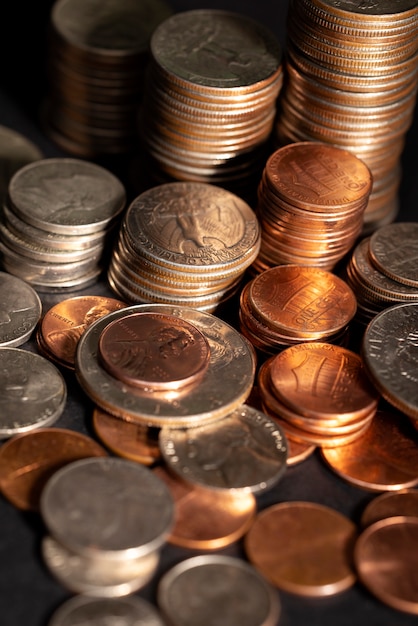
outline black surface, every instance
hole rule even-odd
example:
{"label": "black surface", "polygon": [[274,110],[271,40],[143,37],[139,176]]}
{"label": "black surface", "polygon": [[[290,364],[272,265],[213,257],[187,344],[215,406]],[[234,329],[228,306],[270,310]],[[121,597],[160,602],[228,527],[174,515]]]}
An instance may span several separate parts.
{"label": "black surface", "polygon": [[[34,2],[23,6],[17,2],[8,8],[2,16],[2,38],[0,46],[2,58],[2,69],[0,89],[0,124],[16,129],[36,143],[46,156],[66,156],[44,134],[39,123],[39,105],[45,89],[44,65],[46,50],[45,40],[46,24],[52,2]],[[55,581],[44,565],[40,553],[40,543],[45,531],[39,515],[22,513],[0,497],[0,626],[46,626],[53,611],[72,594]],[[279,622],[280,626],[416,626],[418,617],[390,609],[371,595],[358,583],[349,590],[329,599],[308,600],[278,591],[282,605],[282,612]],[[278,485],[259,499],[259,507],[263,508],[275,502],[294,500],[314,501],[331,507],[345,514],[357,523],[364,507],[375,494],[351,486],[335,475],[325,466],[318,454],[314,454],[310,459],[288,470]],[[403,159],[403,178],[400,195],[401,205],[398,221],[416,221],[418,213],[417,118],[408,134]],[[284,38],[287,1],[248,0],[244,2],[211,2],[210,7],[234,10],[254,17],[271,28],[283,43]],[[91,434],[90,424],[92,405],[80,389],[71,373],[65,373],[69,394],[66,409],[56,425]],[[195,555],[194,551],[182,550],[167,545],[163,550],[161,563],[157,576],[139,595],[153,600],[159,576],[178,560]],[[199,2],[179,2],[171,2],[174,11],[208,7]],[[232,555],[243,556],[241,544],[238,543],[220,552]],[[100,283],[86,291],[90,293],[110,293],[105,283]],[[57,299],[44,297],[44,310]],[[30,342],[23,347],[36,350],[34,342]]]}

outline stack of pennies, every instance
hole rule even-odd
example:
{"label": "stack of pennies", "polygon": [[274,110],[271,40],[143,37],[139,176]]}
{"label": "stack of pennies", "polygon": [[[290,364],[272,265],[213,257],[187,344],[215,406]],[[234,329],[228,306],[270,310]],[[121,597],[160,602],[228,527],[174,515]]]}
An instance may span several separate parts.
{"label": "stack of pennies", "polygon": [[355,293],[358,305],[355,320],[365,327],[381,310],[401,302],[418,302],[418,270],[416,258],[418,243],[418,224],[413,222],[395,222],[380,227],[373,232],[371,236],[365,237],[355,247],[345,269],[345,278]]}
{"label": "stack of pennies", "polygon": [[260,227],[255,213],[245,201],[230,191],[207,183],[177,181],[156,186],[143,192],[132,201],[124,216],[117,243],[113,250],[108,269],[108,281],[117,296],[130,303],[159,303],[180,305],[211,312],[231,298],[238,290],[246,269],[256,260],[260,245]]}
{"label": "stack of pennies", "polygon": [[37,290],[43,292],[81,289],[95,282],[104,268],[108,242],[118,224],[118,217],[125,207],[126,195],[124,187],[117,177],[103,167],[81,159],[59,158],[40,159],[19,169],[10,180],[7,200],[2,209],[2,220],[0,226],[0,258],[3,269],[27,282]]}
{"label": "stack of pennies", "polygon": [[394,220],[399,210],[398,191],[401,178],[401,158],[406,134],[412,123],[417,90],[418,8],[416,0],[407,0],[363,3],[346,0],[337,3],[330,0],[294,0],[288,14],[287,39],[286,87],[281,92],[280,110],[275,127],[276,139],[280,145],[290,142],[311,140],[328,142],[353,152],[367,164],[373,173],[373,189],[365,215],[364,233],[369,234],[378,227]]}
{"label": "stack of pennies", "polygon": [[245,337],[226,322],[209,313],[172,305],[149,304],[129,306],[98,319],[85,330],[78,343],[75,367],[76,377],[84,391],[101,410],[129,422],[150,427],[198,425],[222,418],[240,406],[249,396],[254,381],[256,361],[254,349]]}
{"label": "stack of pennies", "polygon": [[273,129],[277,98],[283,82],[282,51],[278,41],[268,28],[245,16],[224,10],[204,9],[181,12],[170,17],[157,27],[151,38],[151,59],[147,78],[140,132],[146,152],[152,158],[152,168],[164,183],[173,180],[189,180],[219,184],[238,193],[248,188],[250,180],[258,176],[266,157],[267,146]]}
{"label": "stack of pennies", "polygon": [[74,370],[75,366],[75,356],[79,339],[87,327],[96,320],[115,310],[120,310],[127,305],[123,302],[106,296],[83,295],[64,299],[47,310],[42,317],[38,326],[36,336],[37,346],[40,352],[49,359],[62,367]]}
{"label": "stack of pennies", "polygon": [[49,20],[48,59],[47,71],[48,91],[43,109],[43,121],[47,134],[66,152],[82,158],[93,158],[130,152],[136,145],[138,139],[137,126],[137,116],[143,94],[145,69],[149,58],[148,49],[151,34],[160,22],[171,14],[171,10],[164,0],[66,0],[56,0],[52,7]]}
{"label": "stack of pennies", "polygon": [[355,295],[346,282],[329,271],[307,266],[289,265],[275,266],[262,272],[245,285],[241,292],[239,318],[241,332],[249,339],[256,349],[268,354],[274,354],[287,347],[298,343],[316,341],[344,344],[348,341],[349,325],[356,312],[357,306]]}
{"label": "stack of pennies", "polygon": [[319,342],[303,343],[289,347],[265,361],[259,369],[258,382],[263,408],[283,429],[285,434],[297,439],[327,448],[347,444],[361,436],[370,426],[376,412],[380,395],[370,380],[361,357],[347,348]]}
{"label": "stack of pennies", "polygon": [[169,489],[151,470],[138,463],[114,457],[98,456],[73,461],[60,468],[47,480],[40,497],[40,512],[47,531],[42,543],[42,554],[46,565],[58,581],[69,590],[89,596],[110,598],[128,595],[145,586],[155,574],[159,564],[161,552],[173,523],[174,505]]}
{"label": "stack of pennies", "polygon": [[372,177],[369,168],[354,154],[339,147],[324,143],[307,141],[291,143],[278,149],[271,154],[265,165],[258,189],[258,201],[256,213],[259,219],[262,231],[260,252],[253,266],[254,271],[260,271],[276,265],[287,264],[308,265],[330,270],[349,252],[362,231],[365,212],[372,186]]}

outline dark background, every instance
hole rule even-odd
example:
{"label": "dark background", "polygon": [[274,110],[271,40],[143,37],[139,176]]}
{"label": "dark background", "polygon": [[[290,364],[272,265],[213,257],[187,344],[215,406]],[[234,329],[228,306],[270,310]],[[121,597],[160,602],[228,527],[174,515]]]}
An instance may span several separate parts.
{"label": "dark background", "polygon": [[[46,30],[52,1],[41,0],[33,3],[8,3],[7,8],[2,10],[2,34],[0,40],[1,67],[0,88],[0,124],[11,127],[25,135],[40,147],[46,157],[66,155],[46,137],[39,123],[39,106],[45,91]],[[41,519],[36,514],[26,514],[17,510],[4,499],[0,499],[0,626],[46,626],[53,611],[71,594],[54,580],[43,564],[40,554],[40,544],[44,531]],[[282,608],[279,626],[416,626],[418,617],[392,610],[370,595],[360,584],[330,599],[309,600],[279,592]],[[365,505],[376,495],[350,485],[332,473],[322,462],[319,454],[314,454],[311,458],[288,470],[279,484],[259,500],[259,507],[263,508],[275,502],[294,500],[314,501],[331,507],[345,514],[357,523]],[[171,1],[173,11],[201,8],[219,8],[233,10],[252,17],[269,27],[284,45],[287,2],[283,0],[248,0],[244,2],[224,1],[211,3]],[[416,221],[418,213],[417,117],[408,134],[402,161],[404,171],[400,193],[400,210],[398,221]],[[71,373],[66,373],[69,395],[66,409],[56,425],[90,433],[91,404],[78,387]],[[161,565],[156,579],[138,594],[153,601],[158,577],[176,562],[196,553],[167,546],[163,550]],[[243,557],[241,544],[236,544],[220,552]],[[107,289],[105,285],[98,285],[89,291],[98,294]],[[35,349],[34,344],[30,343],[24,347]]]}

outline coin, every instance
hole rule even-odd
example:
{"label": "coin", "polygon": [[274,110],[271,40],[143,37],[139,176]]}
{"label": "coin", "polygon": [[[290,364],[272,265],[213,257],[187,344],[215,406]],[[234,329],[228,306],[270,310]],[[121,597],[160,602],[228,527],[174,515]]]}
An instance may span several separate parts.
{"label": "coin", "polygon": [[36,291],[27,283],[21,279],[6,272],[0,272],[0,292],[1,298],[0,321],[0,347],[18,347],[22,345],[30,338],[38,323],[42,314],[42,303]]}
{"label": "coin", "polygon": [[372,263],[386,276],[400,283],[416,288],[418,287],[418,271],[416,262],[417,252],[418,224],[411,222],[400,222],[383,226],[371,235],[369,244],[370,256]]}
{"label": "coin", "polygon": [[278,503],[258,513],[255,521],[245,537],[244,546],[248,558],[263,576],[279,589],[305,597],[325,597],[337,594],[352,587],[356,580],[356,574],[353,568],[351,556],[357,535],[356,527],[350,519],[329,507],[315,503],[300,501]]}
{"label": "coin", "polygon": [[366,506],[363,510],[361,517],[361,525],[364,527],[368,526],[379,520],[397,516],[410,517],[418,517],[418,491],[411,489],[403,489],[396,492],[387,492],[374,497]]}

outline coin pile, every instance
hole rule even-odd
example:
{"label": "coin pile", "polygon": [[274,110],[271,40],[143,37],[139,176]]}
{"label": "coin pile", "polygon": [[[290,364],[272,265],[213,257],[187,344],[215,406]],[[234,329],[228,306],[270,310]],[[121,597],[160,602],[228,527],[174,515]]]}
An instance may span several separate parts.
{"label": "coin pile", "polygon": [[239,318],[241,332],[250,340],[254,347],[264,353],[273,354],[291,345],[304,342],[319,341],[341,344],[347,341],[349,325],[355,314],[357,308],[355,295],[347,283],[327,270],[307,266],[303,267],[289,264],[274,267],[262,272],[245,285],[241,292]]}
{"label": "coin pile", "polygon": [[250,394],[255,374],[255,355],[251,344],[234,328],[214,315],[191,308],[168,305],[150,304],[128,306],[98,319],[85,330],[78,343],[75,367],[76,376],[82,388],[97,406],[115,417],[149,427],[201,425],[226,416],[242,404]]}
{"label": "coin pile", "polygon": [[417,89],[418,9],[416,1],[360,3],[347,0],[336,3],[329,0],[294,0],[288,13],[287,40],[286,86],[281,92],[280,109],[275,128],[276,138],[280,145],[290,142],[312,140],[330,143],[353,152],[369,166],[373,175],[373,189],[365,214],[364,233],[368,234],[378,227],[394,220],[398,211],[398,189],[401,177],[401,157],[406,133],[412,123]]}
{"label": "coin pile", "polygon": [[157,174],[161,183],[173,180],[188,180],[218,184],[237,192],[249,188],[249,181],[258,177],[265,159],[267,143],[273,129],[277,97],[281,89],[283,78],[281,46],[269,29],[245,16],[222,10],[205,9],[180,12],[170,17],[157,27],[151,38],[151,58],[144,97],[144,106],[140,130],[145,149],[152,162],[151,173]]}
{"label": "coin pile", "polygon": [[15,173],[9,183],[7,200],[2,209],[2,220],[0,224],[0,256],[2,267],[10,273],[24,280],[37,290],[43,292],[81,289],[95,282],[103,270],[107,243],[117,224],[119,215],[125,207],[126,197],[125,189],[117,177],[103,167],[83,160],[68,158],[50,158],[36,161],[21,168]]}
{"label": "coin pile", "polygon": [[137,116],[144,89],[144,75],[149,56],[148,52],[149,40],[153,31],[160,22],[171,14],[171,10],[164,0],[69,0],[56,0],[52,7],[49,26],[48,78],[48,93],[44,107],[43,120],[48,135],[66,152],[82,158],[92,158],[129,152],[137,143]]}
{"label": "coin pile", "polygon": [[130,594],[146,585],[155,574],[159,563],[161,550],[173,525],[174,505],[169,489],[150,469],[128,460],[111,457],[91,457],[70,462],[56,471],[48,480],[42,491],[40,502],[40,511],[47,530],[42,542],[42,554],[47,567],[63,586],[74,592],[97,597],[116,597]]}
{"label": "coin pile", "polygon": [[371,236],[366,237],[356,245],[345,269],[345,276],[348,283],[356,294],[358,306],[356,316],[356,321],[365,326],[382,310],[398,303],[414,301],[418,303],[418,269],[417,265],[418,223],[396,222],[382,226],[374,231]]}
{"label": "coin pile", "polygon": [[364,214],[372,186],[372,178],[369,168],[354,154],[344,149],[321,142],[293,142],[278,149],[271,154],[265,165],[258,189],[258,201],[256,213],[261,225],[261,245],[258,257],[252,267],[253,271],[261,271],[276,265],[291,264],[313,266],[331,270],[353,246],[363,227]]}
{"label": "coin pile", "polygon": [[258,382],[263,408],[265,412],[281,425],[286,435],[324,447],[333,447],[350,443],[359,437],[369,428],[377,409],[379,395],[367,376],[361,356],[343,347],[320,342],[304,343],[289,347],[268,359],[259,369]]}
{"label": "coin pile", "polygon": [[257,257],[260,245],[260,229],[256,214],[246,202],[231,192],[211,184],[192,182],[172,182],[156,186],[142,193],[133,200],[124,216],[117,243],[113,251],[108,270],[108,281],[117,296],[130,303],[163,303],[190,307],[210,312],[233,296],[238,290],[244,273]]}

